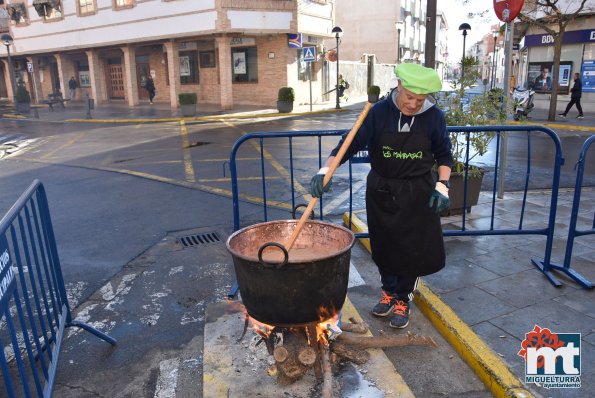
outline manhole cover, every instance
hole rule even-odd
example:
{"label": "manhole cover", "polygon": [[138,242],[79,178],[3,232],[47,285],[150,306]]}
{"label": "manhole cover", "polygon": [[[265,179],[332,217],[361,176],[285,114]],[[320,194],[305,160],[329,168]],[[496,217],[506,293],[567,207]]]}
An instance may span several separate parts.
{"label": "manhole cover", "polygon": [[195,246],[203,244],[208,244],[217,243],[221,242],[221,241],[216,232],[208,232],[210,233],[205,233],[185,236],[177,238],[178,243],[185,247]]}

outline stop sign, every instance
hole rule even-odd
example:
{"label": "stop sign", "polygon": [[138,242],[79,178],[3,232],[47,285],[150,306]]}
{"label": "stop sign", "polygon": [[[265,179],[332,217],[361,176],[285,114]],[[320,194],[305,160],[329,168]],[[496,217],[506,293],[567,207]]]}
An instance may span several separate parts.
{"label": "stop sign", "polygon": [[513,20],[517,17],[521,10],[524,4],[524,0],[493,0],[494,9],[497,17],[503,22],[507,23]]}

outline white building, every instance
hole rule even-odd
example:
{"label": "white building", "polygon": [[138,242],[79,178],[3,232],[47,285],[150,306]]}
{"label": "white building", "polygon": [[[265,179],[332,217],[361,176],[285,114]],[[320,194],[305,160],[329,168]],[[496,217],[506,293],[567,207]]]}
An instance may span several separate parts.
{"label": "white building", "polygon": [[[146,100],[148,95],[143,86],[148,75],[154,76],[157,93],[155,100],[167,102],[176,108],[180,92],[196,92],[200,103],[219,103],[224,110],[236,104],[254,104],[271,105],[276,102],[278,88],[285,86],[294,86],[297,101],[309,99],[308,67],[301,45],[312,46],[320,52],[322,40],[330,36],[333,25],[335,0],[272,0],[250,1],[218,0],[0,0],[0,9],[7,10],[0,17],[0,31],[13,37],[9,47],[16,79],[23,79],[32,95],[39,100],[58,90],[68,94],[68,81],[73,75],[80,84],[83,97],[87,94],[99,102],[122,101],[132,106]],[[321,99],[330,84],[324,77],[324,62],[318,57],[312,64],[313,97],[315,102]],[[5,52],[1,56],[0,96],[9,98],[13,96],[7,56]]]}

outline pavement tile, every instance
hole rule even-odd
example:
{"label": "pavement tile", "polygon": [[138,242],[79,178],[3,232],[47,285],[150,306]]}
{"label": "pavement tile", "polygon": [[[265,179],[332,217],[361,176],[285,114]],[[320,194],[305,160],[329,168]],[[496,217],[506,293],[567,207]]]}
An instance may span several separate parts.
{"label": "pavement tile", "polygon": [[502,276],[511,275],[534,267],[531,262],[531,256],[523,249],[528,246],[526,242],[523,242],[524,237],[518,237],[519,243],[523,245],[519,248],[508,248],[501,251],[492,252],[477,256],[471,256],[467,257],[467,260],[488,270]]}
{"label": "pavement tile", "polygon": [[[538,269],[530,269],[528,270],[478,284],[478,287],[495,296],[501,300],[509,304],[519,308],[535,304],[544,300],[560,297],[569,291],[575,292],[575,290],[567,287],[557,288],[548,281]],[[529,292],[535,294],[526,294]]]}
{"label": "pavement tile", "polygon": [[518,356],[517,354],[521,347],[521,340],[509,334],[505,331],[487,321],[476,324],[471,328],[483,341],[487,343],[494,352],[504,360],[510,370],[517,374],[523,372],[524,374],[525,365],[522,357]]}
{"label": "pavement tile", "polygon": [[461,240],[457,237],[449,237],[445,239],[445,249],[447,261],[455,261],[463,259],[467,257],[475,256],[485,254],[486,251],[474,247],[470,245],[466,242]]}
{"label": "pavement tile", "polygon": [[423,280],[430,285],[431,289],[436,293],[443,293],[459,289],[465,286],[475,285],[478,283],[500,277],[498,275],[463,259],[462,260],[452,261],[447,257],[447,264],[445,268],[438,273],[423,277]]}
{"label": "pavement tile", "polygon": [[440,296],[464,322],[470,325],[474,325],[481,322],[513,312],[517,308],[505,303],[496,297],[474,286],[470,286],[457,290],[442,294]]}

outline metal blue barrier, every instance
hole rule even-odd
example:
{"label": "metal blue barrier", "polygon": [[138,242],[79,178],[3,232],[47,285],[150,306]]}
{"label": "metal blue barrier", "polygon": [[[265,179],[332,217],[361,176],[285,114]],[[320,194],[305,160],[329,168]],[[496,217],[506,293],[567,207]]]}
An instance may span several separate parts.
{"label": "metal blue barrier", "polygon": [[[444,236],[518,235],[542,235],[546,237],[546,245],[543,261],[535,259],[531,260],[556,287],[562,285],[551,273],[552,266],[550,262],[553,243],[556,211],[561,169],[563,162],[560,139],[554,131],[542,126],[527,126],[496,125],[492,126],[448,126],[449,133],[461,134],[466,145],[466,165],[469,166],[470,150],[470,134],[477,133],[494,132],[496,136],[495,160],[491,204],[490,227],[485,229],[468,230],[466,211],[461,214],[460,229],[444,230]],[[517,135],[526,134],[527,140],[527,165],[525,173],[524,190],[518,227],[513,229],[498,229],[495,225],[496,196],[498,181],[501,172],[499,155],[502,136],[504,133]],[[320,167],[328,153],[322,153],[321,137],[340,136],[348,130],[311,130],[309,131],[273,132],[259,132],[247,134],[236,141],[231,151],[230,162],[233,202],[234,230],[240,229],[240,200],[236,160],[238,152],[242,144],[250,140],[258,140],[258,150],[260,154],[261,180],[262,178],[261,193],[263,200],[263,210],[264,222],[268,221],[268,207],[272,205],[267,195],[264,140],[288,138],[287,148],[289,152],[291,207],[295,206],[293,143],[295,137],[310,137],[318,140],[318,166]],[[554,148],[553,164],[551,170],[552,184],[549,213],[544,228],[525,228],[523,224],[530,178],[532,173],[531,144],[534,133],[544,134],[549,137]],[[352,214],[352,164],[370,162],[366,153],[360,153],[349,162],[349,213]],[[467,208],[467,198],[469,175],[466,166],[464,176],[464,196],[463,209]],[[357,233],[356,238],[368,238],[368,233]],[[320,218],[324,219],[322,201],[324,197],[320,201]],[[289,209],[289,206],[280,206],[276,201],[277,207]],[[236,295],[233,287],[230,295]],[[254,202],[250,198],[242,199]],[[314,149],[313,145],[309,148]]]}
{"label": "metal blue barrier", "polygon": [[2,384],[8,397],[51,397],[65,328],[74,326],[79,327],[114,345],[116,340],[89,325],[72,319],[59,259],[44,186],[36,179],[0,221],[0,366],[2,373]]}
{"label": "metal blue barrier", "polygon": [[595,142],[595,134],[586,140],[582,147],[576,167],[577,173],[574,194],[572,210],[566,249],[563,266],[551,264],[550,268],[556,271],[561,271],[573,279],[578,283],[585,288],[591,288],[595,287],[593,283],[588,280],[570,267],[574,241],[576,237],[595,234],[595,212],[593,216],[593,222],[591,228],[582,230],[577,229],[577,222],[581,199],[581,193],[585,166],[587,153],[592,143]]}

